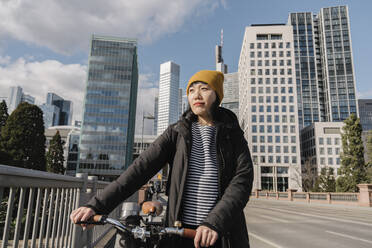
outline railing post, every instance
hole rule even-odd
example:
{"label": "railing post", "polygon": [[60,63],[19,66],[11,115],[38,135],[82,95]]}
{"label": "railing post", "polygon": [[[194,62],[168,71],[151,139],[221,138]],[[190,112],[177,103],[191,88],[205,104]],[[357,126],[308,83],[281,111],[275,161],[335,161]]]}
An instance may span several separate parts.
{"label": "railing post", "polygon": [[288,201],[293,201],[293,193],[297,191],[296,189],[287,189],[288,193]]}
{"label": "railing post", "polygon": [[[87,246],[88,242],[87,237],[87,232],[83,232],[82,228],[78,225],[74,225],[73,227],[72,240],[72,248],[78,248],[82,247]],[[77,208],[84,204],[86,201],[87,183],[88,177],[87,173],[77,173],[76,176],[77,178],[81,178],[83,183],[82,187],[77,190],[76,201],[76,203],[74,207]]]}
{"label": "railing post", "polygon": [[329,192],[327,192],[327,200],[328,204],[331,204],[331,193]]}
{"label": "railing post", "polygon": [[97,191],[97,185],[98,177],[96,176],[88,176],[88,180],[91,184],[92,186],[91,188],[87,188],[87,194],[89,195],[89,199],[95,195],[96,195]]}
{"label": "railing post", "polygon": [[368,207],[372,207],[372,184],[360,184],[356,185],[359,187],[359,201],[358,205],[361,206]]}
{"label": "railing post", "polygon": [[[89,182],[91,186],[92,187],[87,187],[86,196],[87,197],[86,201],[87,201],[95,195],[96,195],[97,191],[97,185],[98,177],[96,176],[88,176],[87,179]],[[85,230],[85,232],[87,236],[88,246],[93,243],[93,229],[94,228]]]}
{"label": "railing post", "polygon": [[306,194],[306,200],[309,204],[310,202],[310,194],[308,191]]}
{"label": "railing post", "polygon": [[255,197],[258,198],[259,198],[259,193],[261,190],[260,189],[256,189],[255,192]]}

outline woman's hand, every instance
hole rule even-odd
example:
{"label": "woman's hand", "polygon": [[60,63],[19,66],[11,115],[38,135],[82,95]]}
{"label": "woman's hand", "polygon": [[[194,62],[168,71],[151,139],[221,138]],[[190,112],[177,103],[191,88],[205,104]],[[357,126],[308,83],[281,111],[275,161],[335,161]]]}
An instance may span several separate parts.
{"label": "woman's hand", "polygon": [[[89,218],[96,214],[94,210],[88,207],[81,207],[77,209],[73,210],[70,216],[71,221],[76,224],[77,222],[81,221],[85,221],[89,220]],[[85,230],[87,226],[89,228],[93,226],[91,225],[81,224],[81,225],[84,231]]]}
{"label": "woman's hand", "polygon": [[195,248],[206,247],[208,247],[214,245],[218,238],[218,233],[208,227],[204,226],[199,226],[196,230],[196,234],[194,240],[194,244]]}

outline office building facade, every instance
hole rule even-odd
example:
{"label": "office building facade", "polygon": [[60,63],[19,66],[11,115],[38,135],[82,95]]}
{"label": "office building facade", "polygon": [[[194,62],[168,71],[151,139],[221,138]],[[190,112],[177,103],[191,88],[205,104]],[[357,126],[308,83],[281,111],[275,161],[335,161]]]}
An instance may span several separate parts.
{"label": "office building facade", "polygon": [[230,73],[224,74],[224,97],[221,103],[221,106],[230,110],[234,112],[237,116],[238,118],[239,114],[239,76],[238,72],[234,72],[236,73]]}
{"label": "office building facade", "polygon": [[72,102],[68,100],[66,100],[54,93],[47,93],[47,99],[46,104],[49,105],[53,105],[59,108],[59,113],[58,122],[53,123],[53,125],[70,125],[72,124],[73,106]]}
{"label": "office building facade", "polygon": [[355,91],[356,93],[351,41],[349,15],[347,6],[335,6],[337,7],[324,8],[316,15],[310,12],[290,13],[287,23],[293,27],[296,74],[296,81],[298,97],[298,112],[300,129],[309,125],[314,122],[336,121],[343,121],[352,113],[358,114]]}
{"label": "office building facade", "polygon": [[301,188],[301,174],[298,115],[296,98],[295,69],[293,47],[293,30],[291,26],[283,24],[263,24],[246,27],[239,62],[239,121],[249,145],[254,165],[255,176],[254,189],[282,191]]}
{"label": "office building facade", "polygon": [[154,103],[154,123],[153,134],[156,135],[157,133],[158,117],[158,104],[159,98],[158,96],[159,95],[155,96]]}
{"label": "office building facade", "polygon": [[360,122],[364,131],[372,130],[372,99],[358,99],[358,107],[360,119]]}
{"label": "office building facade", "polygon": [[320,174],[322,168],[333,168],[335,178],[338,174],[338,170],[341,165],[340,155],[342,151],[342,128],[346,125],[342,122],[316,122],[301,130],[301,153],[302,161],[304,165],[309,163],[313,168],[315,168],[318,175]]}
{"label": "office building facade", "polygon": [[160,65],[160,76],[159,87],[158,110],[158,114],[157,135],[161,135],[166,129],[169,125],[178,121],[179,117],[179,99],[178,101],[179,93],[179,86],[180,70],[180,66],[170,61],[164,63]]}
{"label": "office building facade", "polygon": [[84,104],[83,117],[79,147],[79,159],[77,172],[86,172],[92,175],[98,176],[100,180],[113,180],[118,176],[129,166],[132,161],[133,146],[135,123],[138,82],[137,49],[137,40],[93,35],[91,41],[87,80]]}
{"label": "office building facade", "polygon": [[35,99],[33,96],[26,94],[24,94],[23,89],[19,86],[15,86],[17,87],[11,87],[9,88],[9,92],[7,100],[8,113],[10,114],[17,108],[20,103],[25,102],[30,103],[28,104],[33,104],[35,103]]}

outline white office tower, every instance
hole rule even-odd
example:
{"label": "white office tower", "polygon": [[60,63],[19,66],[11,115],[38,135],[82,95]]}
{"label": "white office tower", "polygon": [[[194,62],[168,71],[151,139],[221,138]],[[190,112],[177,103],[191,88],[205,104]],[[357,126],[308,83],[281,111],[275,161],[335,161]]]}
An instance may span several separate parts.
{"label": "white office tower", "polygon": [[23,91],[21,87],[17,86],[18,87],[10,87],[9,91],[9,95],[7,104],[8,106],[8,110],[9,114],[13,112],[21,102],[23,94]]}
{"label": "white office tower", "polygon": [[254,189],[284,191],[288,189],[301,189],[301,171],[297,103],[297,95],[296,90],[293,45],[293,29],[291,25],[277,24],[264,24],[262,25],[252,25],[246,28],[239,61],[239,121],[245,133],[245,137],[248,142],[254,165],[255,176]]}
{"label": "white office tower", "polygon": [[158,99],[159,101],[158,93],[155,97],[154,102],[154,119],[155,117],[154,121],[153,134],[156,135],[157,133],[158,117]]}
{"label": "white office tower", "polygon": [[178,103],[179,88],[180,66],[170,61],[160,64],[160,79],[159,83],[158,118],[157,135],[161,135],[166,129],[170,124],[177,122],[178,118],[179,108],[178,110],[179,101]]}

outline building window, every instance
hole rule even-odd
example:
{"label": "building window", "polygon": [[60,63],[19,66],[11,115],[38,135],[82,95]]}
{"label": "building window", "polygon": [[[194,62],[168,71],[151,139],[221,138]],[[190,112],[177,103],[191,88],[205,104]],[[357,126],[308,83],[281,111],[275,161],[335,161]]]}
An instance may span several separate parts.
{"label": "building window", "polygon": [[255,123],[257,122],[257,116],[256,115],[252,115],[252,122]]}
{"label": "building window", "polygon": [[250,43],[250,49],[253,49],[254,47],[254,43]]}
{"label": "building window", "polygon": [[327,148],[327,153],[328,155],[332,155],[332,148]]}
{"label": "building window", "polygon": [[323,145],[324,143],[324,139],[321,137],[319,137],[318,141],[319,145]]}
{"label": "building window", "polygon": [[333,158],[328,158],[328,165],[333,165]]}
{"label": "building window", "polygon": [[323,157],[320,158],[320,163],[321,165],[325,165],[325,158]]}
{"label": "building window", "polygon": [[331,143],[332,140],[329,136],[327,139],[327,145],[332,145],[332,141]]}
{"label": "building window", "polygon": [[320,155],[324,155],[324,148],[322,146],[319,150]]}
{"label": "building window", "polygon": [[252,112],[256,112],[256,105],[252,105],[251,110]]}
{"label": "building window", "polygon": [[257,136],[255,135],[253,136],[252,137],[252,143],[257,143]]}
{"label": "building window", "polygon": [[[263,153],[265,152],[265,146],[260,146],[260,152]],[[262,162],[262,161],[261,160],[261,162]]]}
{"label": "building window", "polygon": [[275,136],[275,141],[276,143],[280,143],[280,136]]}
{"label": "building window", "polygon": [[292,153],[296,153],[296,146],[291,146],[291,151]]}

